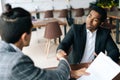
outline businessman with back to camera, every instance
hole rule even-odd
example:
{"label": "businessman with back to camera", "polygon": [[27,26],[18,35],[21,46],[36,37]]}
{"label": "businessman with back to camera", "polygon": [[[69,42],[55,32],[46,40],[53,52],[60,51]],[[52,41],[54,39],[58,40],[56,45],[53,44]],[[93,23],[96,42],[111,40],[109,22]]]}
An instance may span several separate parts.
{"label": "businessman with back to camera", "polygon": [[12,8],[11,4],[7,3],[6,5],[5,3],[5,12],[9,12],[13,9]]}
{"label": "businessman with back to camera", "polygon": [[[22,8],[18,7],[12,9],[12,13],[7,12],[3,13],[0,17],[0,33],[2,41],[1,39],[0,43],[0,80],[68,80],[68,78],[70,75],[70,69],[69,65],[67,61],[64,57],[64,56],[58,54],[57,57],[59,60],[60,61],[58,66],[57,68],[53,70],[49,70],[41,69],[35,66],[32,60],[22,52],[23,47],[28,46],[30,42],[31,36],[31,30],[33,25],[32,24],[31,17],[30,13]],[[84,74],[88,74],[84,71],[86,70],[81,69],[73,72],[73,74],[79,77]]]}

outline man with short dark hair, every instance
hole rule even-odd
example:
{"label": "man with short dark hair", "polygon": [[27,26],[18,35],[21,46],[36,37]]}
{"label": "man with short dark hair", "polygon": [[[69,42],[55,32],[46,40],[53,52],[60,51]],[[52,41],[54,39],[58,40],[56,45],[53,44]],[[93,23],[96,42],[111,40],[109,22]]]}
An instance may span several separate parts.
{"label": "man with short dark hair", "polygon": [[[32,60],[27,56],[23,54],[21,50],[22,50],[24,46],[28,46],[30,42],[32,25],[31,16],[29,12],[21,8],[17,7],[18,8],[13,8],[11,12],[7,12],[2,14],[0,18],[0,34],[2,39],[0,42],[0,80],[68,80],[68,78],[70,75],[70,68],[68,63],[66,59],[64,57],[66,56],[62,56],[58,54],[57,57],[59,60],[60,61],[59,64],[57,68],[53,70],[49,70],[41,69],[35,66]],[[72,73],[78,77],[79,77],[84,74],[88,74],[84,71],[87,69],[79,69],[81,70],[72,71]]]}
{"label": "man with short dark hair", "polygon": [[12,10],[12,6],[8,3],[6,4],[5,5],[5,12],[10,12]]}
{"label": "man with short dark hair", "polygon": [[[105,53],[105,51],[107,51],[107,55],[110,57],[116,62],[118,61],[119,57],[120,56],[118,47],[117,47],[112,38],[110,34],[110,30],[105,29],[100,27],[101,24],[106,20],[107,16],[107,15],[106,11],[102,8],[97,6],[93,6],[90,11],[86,19],[86,23],[81,25],[74,24],[69,31],[63,40],[59,45],[57,49],[57,53],[61,54],[62,55],[68,55],[68,59],[70,64],[87,63],[88,61],[88,63],[94,60],[95,56],[96,56],[101,52]],[[68,52],[70,48],[71,48],[71,52],[69,54]],[[72,49],[71,47],[72,46]]]}

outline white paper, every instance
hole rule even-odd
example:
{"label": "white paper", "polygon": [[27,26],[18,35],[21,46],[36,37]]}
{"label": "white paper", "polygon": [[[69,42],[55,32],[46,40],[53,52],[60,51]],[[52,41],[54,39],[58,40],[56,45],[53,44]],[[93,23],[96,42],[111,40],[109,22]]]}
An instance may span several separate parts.
{"label": "white paper", "polygon": [[112,80],[119,72],[120,74],[120,66],[113,61],[112,60],[112,59],[101,52],[91,64],[86,71],[87,72],[91,73],[90,74],[89,76],[82,76],[78,79],[76,80]]}

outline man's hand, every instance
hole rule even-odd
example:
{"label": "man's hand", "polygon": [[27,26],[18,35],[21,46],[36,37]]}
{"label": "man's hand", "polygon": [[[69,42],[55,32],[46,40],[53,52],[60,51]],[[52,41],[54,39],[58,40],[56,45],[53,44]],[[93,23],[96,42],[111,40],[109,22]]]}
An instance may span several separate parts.
{"label": "man's hand", "polygon": [[93,53],[95,57],[99,56],[94,52],[95,53]]}
{"label": "man's hand", "polygon": [[62,50],[58,50],[56,55],[58,60],[60,60],[60,58],[66,58],[67,54]]}
{"label": "man's hand", "polygon": [[76,78],[76,79],[82,76],[83,75],[89,75],[91,73],[86,72],[86,68],[81,68],[83,69],[75,70],[71,70],[71,76],[72,78]]}

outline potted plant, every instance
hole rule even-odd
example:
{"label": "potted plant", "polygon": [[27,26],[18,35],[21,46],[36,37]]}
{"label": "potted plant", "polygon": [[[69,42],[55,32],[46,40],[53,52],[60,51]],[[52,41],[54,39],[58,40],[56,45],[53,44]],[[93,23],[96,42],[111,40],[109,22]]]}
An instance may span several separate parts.
{"label": "potted plant", "polygon": [[102,0],[104,1],[100,0],[102,1],[97,2],[97,6],[99,6],[106,9],[111,11],[112,10],[117,8],[118,4],[119,3],[117,3],[113,0]]}

